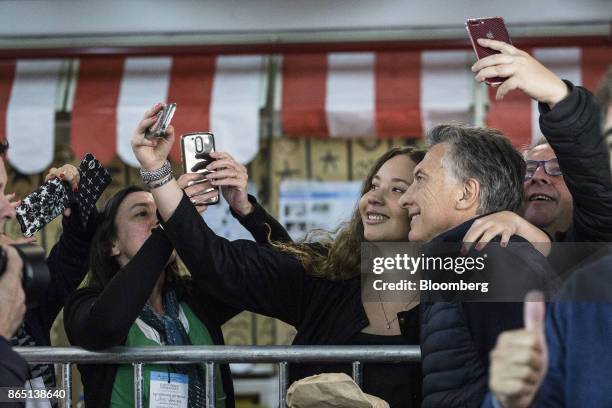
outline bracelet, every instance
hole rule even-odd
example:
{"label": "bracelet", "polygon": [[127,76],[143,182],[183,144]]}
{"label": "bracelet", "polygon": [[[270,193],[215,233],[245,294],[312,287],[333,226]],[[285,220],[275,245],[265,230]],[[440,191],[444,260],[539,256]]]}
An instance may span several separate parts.
{"label": "bracelet", "polygon": [[170,175],[172,175],[172,168],[169,161],[166,160],[163,166],[154,170],[148,171],[140,168],[140,172],[143,182],[148,185],[156,181],[161,180]]}
{"label": "bracelet", "polygon": [[148,184],[148,187],[151,189],[155,189],[164,185],[168,183],[174,178],[172,174],[169,174],[169,175],[160,180],[155,180],[157,181]]}

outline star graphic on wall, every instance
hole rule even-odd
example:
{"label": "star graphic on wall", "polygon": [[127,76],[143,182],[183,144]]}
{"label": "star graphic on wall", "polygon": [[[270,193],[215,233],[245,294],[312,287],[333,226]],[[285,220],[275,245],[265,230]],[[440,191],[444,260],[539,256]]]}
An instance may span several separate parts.
{"label": "star graphic on wall", "polygon": [[327,172],[332,169],[337,171],[337,163],[339,159],[339,155],[334,155],[331,151],[327,151],[320,159],[323,164],[323,172]]}
{"label": "star graphic on wall", "polygon": [[295,176],[299,174],[299,169],[292,169],[289,164],[289,160],[284,160],[284,165],[282,170],[276,172],[277,175],[282,179],[289,178]]}

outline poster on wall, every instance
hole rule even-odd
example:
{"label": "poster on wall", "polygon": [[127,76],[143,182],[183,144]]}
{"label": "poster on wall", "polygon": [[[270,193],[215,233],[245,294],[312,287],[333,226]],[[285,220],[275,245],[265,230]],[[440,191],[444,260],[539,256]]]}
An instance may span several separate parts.
{"label": "poster on wall", "polygon": [[344,222],[349,220],[360,196],[361,182],[357,181],[352,182],[330,181],[298,180],[287,180],[280,183],[279,200],[279,221],[283,224],[294,241],[302,240],[308,232],[314,229],[323,229],[329,231],[334,231]]}
{"label": "poster on wall", "polygon": [[[202,215],[207,224],[216,234],[225,238],[231,241],[241,239],[253,240],[252,236],[232,215],[228,204],[224,197],[222,196],[217,204],[209,206],[208,208]],[[256,189],[254,184],[249,183],[247,189],[249,193],[256,196]]]}

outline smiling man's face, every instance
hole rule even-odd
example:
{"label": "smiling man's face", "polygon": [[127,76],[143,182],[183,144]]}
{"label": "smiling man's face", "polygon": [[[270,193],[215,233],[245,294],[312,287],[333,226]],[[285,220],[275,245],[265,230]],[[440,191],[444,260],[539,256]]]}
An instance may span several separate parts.
{"label": "smiling man's face", "polygon": [[438,235],[455,227],[475,216],[478,206],[478,202],[472,208],[461,211],[457,210],[457,202],[463,194],[463,183],[456,180],[444,165],[444,159],[449,149],[448,143],[440,143],[431,147],[423,159],[415,168],[415,174],[413,183],[400,199],[400,205],[407,209],[411,219],[409,240],[413,242],[428,242]]}
{"label": "smiling man's face", "polygon": [[[533,177],[524,183],[524,190],[523,215],[525,219],[541,228],[554,237],[557,232],[567,231],[572,223],[573,205],[573,200],[562,175],[552,176],[546,173],[544,166],[540,166],[536,171]],[[555,159],[556,155],[550,146],[546,144],[537,146],[530,150],[525,157],[526,160],[543,161]]]}

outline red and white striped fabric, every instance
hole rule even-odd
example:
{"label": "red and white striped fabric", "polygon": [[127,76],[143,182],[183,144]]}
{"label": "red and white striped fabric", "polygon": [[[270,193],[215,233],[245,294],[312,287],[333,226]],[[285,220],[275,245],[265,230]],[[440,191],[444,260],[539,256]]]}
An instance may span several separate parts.
{"label": "red and white striped fabric", "polygon": [[12,166],[20,172],[29,174],[39,172],[47,168],[53,159],[54,147],[54,137],[56,102],[56,95],[60,78],[61,60],[21,60],[14,63],[1,63],[0,68],[0,123],[0,137],[9,141],[11,147],[8,153],[8,158]]}
{"label": "red and white striped fabric", "polygon": [[[193,131],[212,131],[215,135],[217,149],[229,151],[239,162],[248,163],[259,150],[259,114],[262,103],[265,77],[263,56],[221,56],[216,57],[187,57],[125,58],[121,57],[85,58],[80,60],[72,113],[71,134],[72,147],[78,158],[91,151],[103,162],[108,162],[117,154],[127,165],[138,166],[129,144],[132,132],[146,110],[158,101],[177,102],[178,108],[173,121],[177,135]],[[0,63],[0,139],[8,139],[11,146],[8,157],[12,165],[20,172],[30,174],[46,170],[53,159],[56,98],[59,88],[61,60],[20,60]],[[180,160],[177,141],[171,153],[173,159]]]}
{"label": "red and white striped fabric", "polygon": [[[437,124],[451,122],[468,123],[475,83],[470,67],[475,60],[471,51],[416,51],[412,52],[343,53],[296,55],[283,56],[281,117],[284,134],[291,136],[330,137],[359,137],[363,136],[392,137],[419,137],[428,129]],[[570,48],[538,48],[528,51],[563,78],[593,90],[612,60],[612,47],[588,48]],[[537,105],[519,91],[512,92],[502,101],[495,101],[493,88],[490,92],[491,102],[486,124],[500,129],[510,136],[516,146],[527,145],[540,137]]]}
{"label": "red and white striped fabric", "polygon": [[[171,57],[114,59],[110,58],[85,60],[81,61],[77,83],[71,130],[73,147],[78,157],[89,151],[101,156],[101,161],[108,161],[117,152],[122,161],[132,166],[138,165],[130,147],[130,140],[133,131],[145,111],[157,102],[177,102],[177,109],[173,122],[177,135],[194,131],[212,131],[215,135],[217,149],[229,151],[239,162],[246,163],[254,157],[258,150],[259,128],[259,114],[264,77],[263,56],[221,56],[217,57]],[[173,147],[171,155],[177,161],[180,156],[177,142]]]}
{"label": "red and white striped fabric", "polygon": [[[216,135],[217,149],[230,151],[242,164],[247,162],[258,152],[259,118],[265,82],[263,56],[186,56],[137,58],[111,57],[82,58],[79,63],[71,126],[72,147],[78,157],[90,151],[106,163],[117,154],[126,164],[137,165],[129,145],[132,132],[145,110],[158,101],[176,101],[178,109],[173,121],[177,135],[191,131],[212,131]],[[435,124],[453,121],[468,122],[475,84],[469,68],[474,61],[472,51],[412,51],[287,55],[283,57],[281,88],[281,118],[284,134],[291,136],[322,137],[418,137]],[[24,173],[37,173],[47,168],[53,159],[55,101],[62,96],[60,82],[61,60],[20,60],[15,62],[0,62],[0,139],[8,139],[12,146],[7,157],[16,169]],[[527,50],[562,77],[593,90],[612,60],[612,47],[538,48]],[[486,124],[500,129],[508,135],[516,146],[524,146],[539,138],[537,106],[519,91],[512,92],[502,101],[495,101],[492,88]],[[179,159],[178,142],[170,153],[174,159]]]}
{"label": "red and white striped fabric", "polygon": [[299,55],[287,55],[283,56],[281,117],[284,134],[291,136],[334,137],[358,137],[375,135],[382,138],[399,136],[420,137],[425,129],[438,123],[456,120],[467,122],[472,96],[472,79],[468,68],[471,62],[471,53],[466,51],[415,52],[338,53]]}

